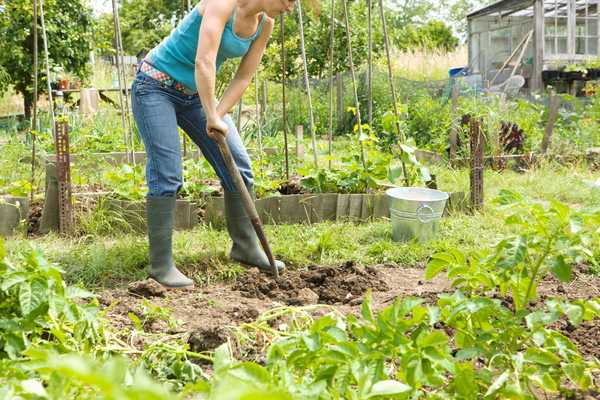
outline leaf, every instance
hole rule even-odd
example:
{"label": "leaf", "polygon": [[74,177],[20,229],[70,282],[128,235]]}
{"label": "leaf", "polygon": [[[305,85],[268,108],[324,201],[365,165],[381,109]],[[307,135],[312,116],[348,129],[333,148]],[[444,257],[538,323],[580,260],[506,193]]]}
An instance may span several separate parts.
{"label": "leaf", "polygon": [[365,295],[364,300],[361,306],[361,314],[364,319],[371,322],[374,320],[374,317],[371,305],[372,301],[372,293],[370,289],[369,289]]}
{"label": "leaf", "polygon": [[571,323],[576,326],[580,325],[583,319],[585,310],[583,306],[575,304],[566,303],[564,306],[566,315]]}
{"label": "leaf", "polygon": [[19,295],[19,301],[21,312],[23,316],[27,316],[31,313],[32,309],[32,292],[30,284],[27,283],[20,286]]}
{"label": "leaf", "polygon": [[216,372],[222,371],[231,366],[233,362],[229,348],[228,344],[224,343],[215,350],[214,357],[213,365]]}
{"label": "leaf", "polygon": [[558,392],[558,383],[554,380],[550,374],[546,372],[546,373],[540,375],[536,374],[530,376],[530,379],[547,392]]}
{"label": "leaf", "polygon": [[539,348],[530,348],[526,350],[524,357],[525,361],[532,363],[550,366],[559,364],[561,360],[558,356],[551,352],[547,350]]}
{"label": "leaf", "polygon": [[412,389],[411,387],[405,384],[398,381],[392,380],[385,380],[377,382],[373,385],[367,397],[368,398],[379,396],[389,396],[401,394],[410,392]]}
{"label": "leaf", "polygon": [[571,266],[566,263],[564,257],[560,255],[553,258],[550,262],[550,269],[554,276],[558,279],[563,282],[569,282],[573,280],[572,274],[572,270]]}
{"label": "leaf", "polygon": [[586,373],[584,365],[576,363],[572,363],[568,364],[565,364],[562,368],[566,376],[575,384],[582,390],[587,390],[591,383],[590,377]]}
{"label": "leaf", "polygon": [[431,333],[424,337],[420,337],[417,343],[420,347],[424,348],[429,347],[435,347],[445,345],[448,343],[448,338],[444,332],[438,330]]}
{"label": "leaf", "polygon": [[437,276],[440,273],[451,265],[446,260],[436,257],[439,255],[434,255],[431,260],[428,264],[425,271],[425,277],[427,280],[431,280]]}
{"label": "leaf", "polygon": [[509,373],[510,372],[506,371],[500,375],[488,389],[488,390],[485,395],[486,397],[491,395],[495,393],[503,387],[504,385],[508,380],[509,376]]}
{"label": "leaf", "polygon": [[18,272],[20,273],[13,273],[3,280],[1,285],[0,286],[0,290],[1,290],[5,292],[13,286],[22,282],[26,281],[27,278],[26,274],[22,273]]}
{"label": "leaf", "polygon": [[129,312],[128,315],[129,318],[133,323],[135,327],[135,329],[141,332],[143,332],[143,326],[141,321],[137,315],[132,312]]}
{"label": "leaf", "polygon": [[250,362],[245,362],[229,370],[230,374],[238,379],[251,383],[256,384],[264,384],[270,382],[270,375],[268,371],[260,365]]}

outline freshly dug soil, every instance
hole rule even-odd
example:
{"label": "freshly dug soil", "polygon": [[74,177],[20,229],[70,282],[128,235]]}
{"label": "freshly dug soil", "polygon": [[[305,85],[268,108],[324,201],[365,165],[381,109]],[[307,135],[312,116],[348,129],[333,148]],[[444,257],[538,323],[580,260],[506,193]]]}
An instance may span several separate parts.
{"label": "freshly dug soil", "polygon": [[[435,303],[439,294],[453,292],[446,277],[441,276],[431,281],[425,281],[423,267],[411,268],[392,265],[380,265],[364,267],[349,262],[340,266],[312,267],[302,271],[288,271],[276,282],[269,274],[261,273],[256,269],[250,270],[233,284],[217,284],[189,291],[165,290],[152,281],[135,282],[124,288],[102,292],[98,298],[106,308],[107,316],[117,332],[126,340],[131,340],[129,332],[134,325],[129,316],[131,312],[141,319],[145,316],[140,310],[148,304],[166,309],[175,323],[170,324],[160,320],[144,324],[146,333],[179,335],[189,342],[191,350],[199,352],[213,350],[232,337],[232,327],[253,322],[263,313],[282,304],[295,305],[328,304],[333,305],[343,314],[358,313],[367,290],[372,289],[372,306],[376,310],[389,306],[398,297],[414,296],[424,298],[429,303]],[[588,274],[583,270],[576,270],[573,282],[565,284],[549,278],[540,284],[538,306],[549,297],[561,297],[571,299],[587,299],[600,296],[600,278]],[[583,355],[600,357],[600,321],[596,320],[574,327],[565,320],[560,320],[555,327],[577,344]],[[145,343],[133,341],[140,348]]]}
{"label": "freshly dug soil", "polygon": [[29,208],[29,212],[27,220],[27,235],[35,235],[39,233],[40,223],[41,218],[43,209],[43,200],[38,200],[40,201],[35,201],[31,204]]}
{"label": "freshly dug soil", "polygon": [[369,289],[381,292],[389,291],[389,289],[376,267],[361,267],[352,262],[348,262],[338,267],[322,267],[314,266],[305,271],[293,271],[283,274],[277,281],[256,269],[251,270],[237,281],[233,288],[240,291],[245,296],[262,299],[271,298],[290,305],[325,304],[330,305],[348,303],[361,296]]}
{"label": "freshly dug soil", "polygon": [[283,195],[303,194],[305,191],[301,184],[300,177],[296,177],[292,176],[288,182],[282,183],[278,189],[278,192]]}

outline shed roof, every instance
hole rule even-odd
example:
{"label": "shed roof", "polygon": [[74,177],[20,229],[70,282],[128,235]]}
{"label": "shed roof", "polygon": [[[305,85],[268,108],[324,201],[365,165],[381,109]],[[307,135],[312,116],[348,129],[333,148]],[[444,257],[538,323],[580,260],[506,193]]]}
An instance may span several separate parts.
{"label": "shed roof", "polygon": [[500,12],[504,14],[510,14],[530,6],[533,4],[534,0],[501,0],[496,2],[472,12],[468,14],[467,18],[471,18],[488,15]]}

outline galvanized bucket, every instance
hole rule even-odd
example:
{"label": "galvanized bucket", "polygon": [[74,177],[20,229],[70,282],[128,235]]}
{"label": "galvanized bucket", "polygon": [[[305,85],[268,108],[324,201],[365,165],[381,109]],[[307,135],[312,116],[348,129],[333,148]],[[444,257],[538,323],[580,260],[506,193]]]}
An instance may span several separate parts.
{"label": "galvanized bucket", "polygon": [[411,187],[401,187],[387,190],[386,193],[390,200],[390,211],[393,234],[393,241],[405,242],[415,239],[421,242],[428,241],[434,237],[438,229],[449,195],[444,192],[432,189]]}

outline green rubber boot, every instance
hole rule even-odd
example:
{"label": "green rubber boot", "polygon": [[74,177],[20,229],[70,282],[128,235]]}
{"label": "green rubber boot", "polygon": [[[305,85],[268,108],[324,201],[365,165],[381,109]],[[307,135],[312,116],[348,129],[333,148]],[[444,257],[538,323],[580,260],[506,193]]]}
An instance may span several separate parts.
{"label": "green rubber boot", "polygon": [[[245,210],[239,193],[225,191],[224,195],[225,205],[225,213],[228,231],[233,242],[230,258],[243,264],[256,267],[266,272],[271,272],[271,266],[267,257],[260,244],[252,223]],[[281,273],[285,268],[285,263],[276,260],[275,263],[277,268]],[[252,191],[251,196],[254,198]]]}
{"label": "green rubber boot", "polygon": [[146,205],[148,229],[150,262],[149,275],[160,284],[168,288],[192,288],[194,284],[192,280],[183,275],[174,265],[172,251],[172,238],[176,201],[176,197],[148,197]]}

